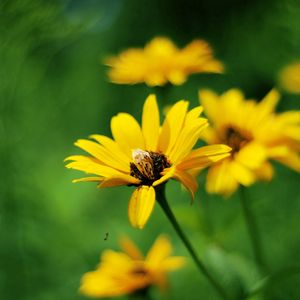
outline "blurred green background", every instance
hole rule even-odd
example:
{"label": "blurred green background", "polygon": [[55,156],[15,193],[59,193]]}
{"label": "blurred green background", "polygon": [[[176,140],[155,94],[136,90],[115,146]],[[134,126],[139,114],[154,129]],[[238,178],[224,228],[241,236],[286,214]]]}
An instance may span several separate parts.
{"label": "blurred green background", "polygon": [[[145,252],[162,231],[172,239],[176,255],[188,255],[157,205],[145,230],[134,230],[129,224],[127,216],[128,199],[133,189],[125,187],[99,190],[92,184],[72,184],[71,179],[81,177],[79,173],[65,169],[63,159],[71,154],[81,153],[73,145],[74,141],[94,133],[110,134],[109,123],[111,116],[123,110],[140,118],[143,101],[152,90],[144,85],[131,86],[110,84],[107,80],[105,67],[101,63],[106,56],[133,46],[142,46],[154,36],[163,35],[171,38],[181,47],[195,38],[203,38],[210,42],[218,58],[225,62],[227,71],[225,75],[193,75],[184,86],[171,88],[168,104],[185,97],[197,106],[197,91],[201,86],[223,91],[232,87],[242,88],[248,97],[262,98],[277,82],[277,74],[282,66],[300,57],[300,1],[286,0],[245,1],[233,0],[188,1],[170,0],[75,0],[64,1],[30,0],[0,0],[0,98],[1,175],[0,188],[1,201],[0,212],[0,299],[21,300],[86,299],[78,293],[79,282],[83,273],[93,269],[98,262],[100,252],[106,248],[117,249],[118,237],[126,232]],[[230,200],[207,195],[201,187],[192,206],[189,197],[176,182],[169,182],[167,193],[172,208],[202,258],[232,295],[239,300],[245,289],[255,289],[264,276],[254,263],[247,233],[241,213],[238,193]],[[300,299],[300,212],[299,175],[286,168],[276,165],[277,172],[273,182],[256,184],[247,191],[261,232],[265,256],[271,271],[278,274],[271,279],[262,291],[250,299]],[[219,299],[212,289],[190,260],[186,268],[170,275],[170,291],[163,295],[155,290],[151,291],[153,299]],[[278,110],[300,109],[300,96],[283,94]],[[106,231],[110,234],[108,240],[104,241]],[[204,177],[200,177],[200,183],[203,188]]]}

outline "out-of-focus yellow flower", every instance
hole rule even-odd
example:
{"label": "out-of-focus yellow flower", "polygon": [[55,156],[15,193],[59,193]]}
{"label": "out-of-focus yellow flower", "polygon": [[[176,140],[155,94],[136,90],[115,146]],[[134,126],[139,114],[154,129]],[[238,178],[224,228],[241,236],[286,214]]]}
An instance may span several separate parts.
{"label": "out-of-focus yellow flower", "polygon": [[159,236],[145,258],[133,242],[127,238],[122,238],[121,244],[124,252],[118,252],[111,250],[107,250],[102,254],[100,264],[96,270],[85,274],[82,279],[80,291],[84,295],[92,297],[114,297],[141,291],[151,286],[157,286],[164,290],[167,286],[167,280],[166,276],[168,272],[175,270],[183,266],[185,262],[185,257],[171,256],[172,250],[172,245],[166,237]]}
{"label": "out-of-focus yellow flower", "polygon": [[293,93],[300,93],[300,61],[290,64],[283,68],[279,75],[279,82],[280,86],[288,92]]}
{"label": "out-of-focus yellow flower", "polygon": [[190,74],[206,72],[211,73],[223,73],[223,64],[214,58],[210,46],[204,40],[195,40],[182,49],[177,48],[172,41],[167,38],[161,37],[157,37],[152,40],[146,45],[144,49],[140,48],[132,48],[122,52],[119,56],[108,58],[105,64],[111,67],[108,76],[112,82],[120,84],[128,84],[145,83],[149,86],[162,86],[169,82],[175,85],[182,85]]}
{"label": "out-of-focus yellow flower", "polygon": [[212,125],[205,130],[202,137],[208,144],[221,143],[226,144],[232,148],[231,156],[216,164],[211,167],[208,172],[206,187],[208,192],[221,194],[228,196],[236,190],[240,184],[245,186],[249,186],[257,180],[270,180],[273,175],[273,169],[268,159],[274,159],[284,164],[297,171],[300,171],[300,159],[299,155],[300,145],[300,111],[291,111],[278,114],[273,113],[280,96],[276,90],[271,90],[260,103],[250,100],[246,101],[242,92],[236,89],[232,89],[219,96],[210,90],[200,90],[199,96],[205,112]]}
{"label": "out-of-focus yellow flower", "polygon": [[228,156],[231,149],[225,145],[212,145],[192,150],[202,131],[208,124],[207,119],[199,117],[203,110],[200,106],[188,111],[188,101],[181,100],[170,108],[162,125],[160,125],[160,116],[155,95],[149,95],[144,104],[141,127],[134,117],[126,113],[120,113],[111,119],[111,129],[114,140],[102,135],[91,135],[93,141],[81,139],[74,144],[88,153],[92,156],[77,155],[66,158],[71,161],[66,167],[97,175],[93,177],[87,177],[73,181],[92,181],[99,182],[99,187],[108,187],[124,185],[135,186],[136,188],[131,197],[129,205],[129,220],[134,227],[143,228],[153,209],[155,202],[155,188],[172,178],[181,182],[193,196],[198,187],[196,178],[188,173],[191,168],[203,168]]}

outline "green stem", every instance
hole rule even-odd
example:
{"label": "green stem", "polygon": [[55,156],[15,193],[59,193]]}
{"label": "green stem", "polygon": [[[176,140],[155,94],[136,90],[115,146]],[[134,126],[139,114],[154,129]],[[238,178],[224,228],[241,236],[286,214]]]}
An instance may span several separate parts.
{"label": "green stem", "polygon": [[131,300],[151,300],[151,297],[149,293],[149,285],[148,287],[138,290],[133,293],[128,295],[128,298]]}
{"label": "green stem", "polygon": [[258,265],[264,269],[266,268],[265,262],[263,258],[261,241],[259,232],[257,226],[256,221],[249,204],[249,200],[246,196],[245,189],[242,185],[240,188],[240,195],[241,203],[243,214],[250,238],[254,256],[256,261]]}
{"label": "green stem", "polygon": [[169,83],[165,84],[167,85],[161,86],[156,86],[154,87],[154,91],[157,96],[159,101],[165,105],[168,103],[169,99],[168,99],[171,88],[171,84]]}
{"label": "green stem", "polygon": [[221,298],[226,300],[229,299],[226,292],[223,288],[207,269],[196,253],[193,247],[182,230],[177,221],[166,199],[165,194],[165,190],[164,186],[163,186],[156,189],[157,195],[157,200],[159,203],[165,214],[171,223],[173,227],[193,259],[200,272],[205,276],[218,293]]}

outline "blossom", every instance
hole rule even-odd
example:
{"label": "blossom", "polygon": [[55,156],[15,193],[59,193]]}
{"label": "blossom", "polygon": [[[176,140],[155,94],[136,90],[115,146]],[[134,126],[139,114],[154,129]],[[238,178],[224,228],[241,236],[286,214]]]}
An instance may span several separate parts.
{"label": "blossom", "polygon": [[273,173],[273,168],[269,161],[271,159],[277,160],[295,170],[300,172],[300,159],[299,155],[300,145],[300,111],[292,111],[276,114],[274,111],[280,96],[276,90],[272,90],[258,103],[253,100],[246,100],[242,92],[237,89],[232,89],[219,96],[210,90],[200,90],[199,96],[205,112],[212,125],[204,131],[202,137],[208,144],[223,143],[231,147],[232,149],[231,155],[220,162],[212,166],[208,172],[206,186],[208,192],[221,194],[228,196],[234,192],[240,184],[244,186],[248,186],[259,180],[271,180]]}
{"label": "blossom", "polygon": [[279,83],[282,88],[291,93],[299,94],[300,92],[300,61],[288,65],[282,69],[279,75]]}
{"label": "blossom", "polygon": [[127,238],[122,238],[121,243],[124,252],[118,252],[111,250],[107,250],[101,254],[101,261],[96,270],[85,274],[82,278],[80,289],[81,293],[87,296],[94,297],[111,297],[120,296],[137,292],[144,290],[152,286],[157,286],[164,290],[167,286],[167,273],[183,266],[185,262],[184,257],[175,256],[171,256],[172,250],[172,246],[168,239],[163,236],[159,236],[145,257],[141,253],[134,243]]}
{"label": "blossom", "polygon": [[111,67],[108,76],[112,82],[120,84],[128,84],[145,83],[149,86],[162,86],[169,82],[175,85],[182,85],[190,74],[206,72],[215,73],[221,73],[223,70],[223,65],[213,57],[212,51],[208,43],[202,40],[195,40],[182,49],[177,48],[175,44],[167,38],[163,37],[156,37],[147,44],[144,49],[140,48],[131,48],[123,52],[116,57],[111,57],[106,60],[106,65]]}
{"label": "blossom", "polygon": [[231,148],[225,145],[211,145],[192,150],[204,128],[208,125],[207,119],[200,117],[203,109],[198,106],[188,112],[188,101],[181,100],[174,104],[167,114],[162,125],[160,125],[160,116],[155,95],[151,95],[146,99],[143,109],[141,127],[134,117],[126,113],[120,113],[111,119],[111,128],[113,139],[105,136],[96,134],[90,137],[95,141],[80,139],[74,144],[91,155],[90,156],[78,155],[68,157],[66,160],[71,161],[66,167],[82,171],[96,176],[78,179],[73,181],[96,181],[99,188],[124,185],[136,187],[129,202],[129,220],[134,227],[143,228],[149,217],[154,207],[156,195],[155,188],[165,183],[172,178],[182,183],[193,197],[198,187],[196,178],[188,172],[194,168],[203,168],[228,156]]}

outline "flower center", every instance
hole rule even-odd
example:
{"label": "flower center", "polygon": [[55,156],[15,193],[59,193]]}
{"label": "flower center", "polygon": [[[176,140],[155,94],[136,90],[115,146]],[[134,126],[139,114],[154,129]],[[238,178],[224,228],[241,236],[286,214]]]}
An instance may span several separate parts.
{"label": "flower center", "polygon": [[170,167],[170,163],[168,162],[167,158],[164,154],[150,151],[145,151],[140,149],[136,149],[132,151],[133,162],[130,163],[130,171],[131,171],[130,175],[140,180],[142,185],[152,185],[153,182],[161,178],[161,172],[166,168]]}
{"label": "flower center", "polygon": [[240,149],[244,147],[251,139],[250,135],[246,133],[242,133],[234,128],[232,127],[228,127],[225,132],[225,136],[224,143],[225,143],[232,148],[232,153],[233,155],[238,152],[240,151]]}
{"label": "flower center", "polygon": [[138,267],[134,269],[133,269],[131,273],[135,275],[141,275],[145,276],[148,275],[148,271],[144,268],[142,267]]}

